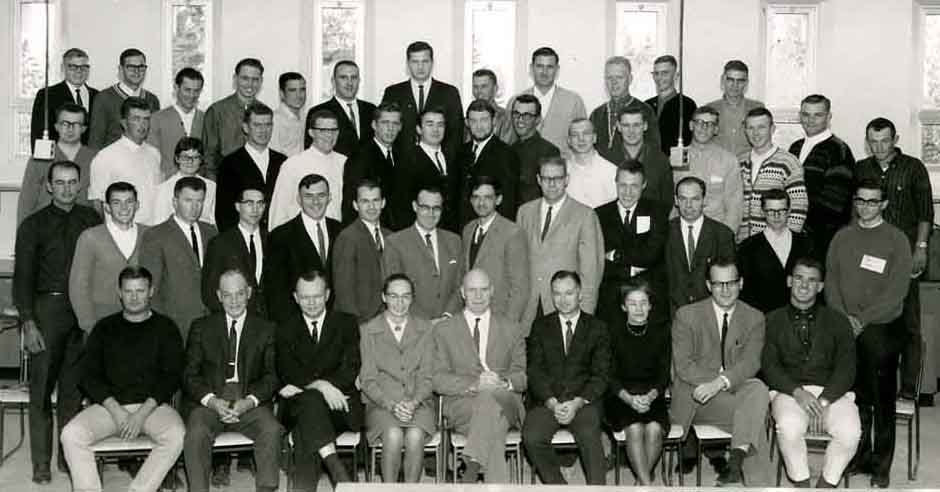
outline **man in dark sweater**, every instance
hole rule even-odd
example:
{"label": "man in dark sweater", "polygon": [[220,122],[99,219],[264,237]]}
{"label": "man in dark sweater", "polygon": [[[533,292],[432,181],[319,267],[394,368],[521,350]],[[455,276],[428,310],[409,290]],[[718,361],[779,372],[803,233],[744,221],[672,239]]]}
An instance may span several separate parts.
{"label": "man in dark sweater", "polygon": [[[903,232],[883,219],[882,214],[888,204],[885,190],[878,181],[864,180],[858,185],[854,197],[857,221],[838,232],[833,239],[827,257],[828,284],[826,290],[827,305],[848,316],[857,342],[857,378],[855,386],[862,427],[862,436],[852,467],[853,472],[872,473],[871,486],[881,488],[888,487],[895,444],[895,399],[897,391],[898,356],[908,337],[901,318],[904,298],[907,292],[912,266],[910,246]],[[874,441],[872,445],[872,428],[874,428]]]}
{"label": "man in dark sweater", "polygon": [[854,339],[850,323],[843,314],[817,303],[817,296],[823,289],[823,266],[818,260],[805,257],[796,260],[791,273],[786,280],[790,293],[789,304],[768,314],[765,344],[762,353],[762,369],[766,383],[771,391],[771,402],[781,454],[792,482],[798,487],[811,487],[804,437],[809,427],[811,433],[827,432],[832,438],[827,447],[822,471],[815,488],[836,488],[857,447],[860,436],[860,421],[854,393],[849,391],[855,379],[856,357]]}
{"label": "man in dark sweater", "polygon": [[114,435],[124,440],[132,440],[144,433],[153,443],[153,448],[130,485],[130,490],[156,491],[182,452],[185,429],[182,419],[171,405],[171,399],[179,387],[184,364],[183,341],[172,319],[151,310],[150,301],[153,295],[152,274],[141,266],[128,266],[119,273],[118,284],[123,310],[99,321],[89,337],[83,362],[81,386],[92,403],[63,428],[61,439],[71,474],[73,491],[102,490],[101,482],[91,446],[98,441]]}
{"label": "man in dark sweater", "polygon": [[522,204],[541,197],[542,193],[537,181],[540,160],[545,157],[560,156],[560,150],[553,144],[546,140],[539,134],[538,129],[542,116],[542,109],[541,104],[537,98],[530,94],[522,94],[513,100],[510,117],[512,126],[516,133],[518,140],[511,145],[518,157],[519,167],[519,174],[518,203]]}

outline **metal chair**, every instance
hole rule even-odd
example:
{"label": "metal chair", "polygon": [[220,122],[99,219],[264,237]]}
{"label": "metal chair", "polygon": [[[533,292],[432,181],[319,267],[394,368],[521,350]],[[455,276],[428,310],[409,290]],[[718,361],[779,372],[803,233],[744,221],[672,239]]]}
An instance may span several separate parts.
{"label": "metal chair", "polygon": [[[122,458],[147,458],[154,447],[154,443],[149,437],[141,435],[136,438],[127,440],[117,436],[108,437],[97,442],[92,445],[91,449],[94,453],[96,462],[98,469],[99,477],[103,475],[102,471],[105,464],[110,461],[116,461]],[[175,475],[178,467],[178,459],[170,470],[169,474]],[[173,490],[176,490],[176,480],[172,480]]]}
{"label": "metal chair", "polygon": [[[28,380],[29,364],[29,354],[25,347],[25,343],[18,312],[15,307],[8,307],[0,311],[0,333],[15,328],[19,334],[20,371],[18,381],[15,386],[7,388],[0,388],[0,465],[23,446],[26,429],[26,414],[29,402]],[[13,448],[8,452],[4,452],[5,416],[8,409],[18,410],[19,416],[19,436]],[[56,401],[55,391],[52,396],[52,403],[54,409]]]}
{"label": "metal chair", "polygon": [[[832,439],[832,437],[820,427],[815,426],[811,424],[804,438],[806,442],[808,452],[819,451],[825,452],[825,448]],[[776,486],[780,488],[784,469],[784,461],[781,452],[777,460],[776,482]],[[850,488],[850,475],[843,472],[842,481],[845,488]],[[775,431],[771,433],[771,440],[770,444],[773,451],[778,445]],[[774,429],[776,428],[773,420],[772,413],[768,411],[768,416]],[[771,460],[773,460],[773,453],[771,453]]]}
{"label": "metal chair", "polygon": [[[907,424],[908,464],[908,480],[913,481],[917,479],[920,457],[920,430],[921,426],[920,409],[920,403],[919,399],[922,388],[922,383],[924,378],[926,357],[921,357],[921,364],[917,377],[915,387],[915,397],[913,401],[899,399],[896,403],[896,408],[895,415],[896,419]],[[926,353],[926,342],[921,338],[921,355]]]}
{"label": "metal chair", "polygon": [[[434,478],[434,483],[438,483],[443,472],[442,468],[444,464],[443,457],[441,451],[442,437],[442,433],[439,431],[434,433],[430,439],[425,444],[424,448],[425,454],[435,454],[435,465],[436,475]],[[380,441],[374,444],[368,444],[370,457],[365,471],[367,482],[372,482],[376,474],[377,461],[383,450],[383,443]]]}
{"label": "metal chair", "polygon": [[[523,479],[523,467],[521,445],[522,440],[520,431],[516,430],[511,430],[507,433],[506,440],[506,454],[509,464],[510,476],[515,483],[521,484]],[[456,472],[458,458],[462,457],[462,452],[466,445],[467,438],[462,434],[454,432],[449,432],[452,453],[449,455],[450,465]],[[456,483],[457,475],[455,471],[452,482]]]}
{"label": "metal chair", "polygon": [[[662,457],[660,458],[662,478],[665,485],[672,486],[672,477],[675,463],[681,463],[683,459],[683,447],[685,440],[685,433],[682,425],[671,424],[668,435],[663,438],[662,453]],[[614,442],[614,458],[615,484],[620,485],[620,475],[621,463],[625,462],[622,456],[627,443],[627,439],[625,431],[621,430],[613,434]],[[679,486],[684,486],[684,479],[681,473],[678,473],[678,482]],[[675,456],[676,462],[673,461],[673,456]]]}
{"label": "metal chair", "polygon": [[703,453],[706,448],[719,447],[729,447],[732,439],[732,435],[712,425],[693,424],[692,427],[698,440],[698,454],[696,468],[696,486],[701,486],[702,464],[702,459]]}

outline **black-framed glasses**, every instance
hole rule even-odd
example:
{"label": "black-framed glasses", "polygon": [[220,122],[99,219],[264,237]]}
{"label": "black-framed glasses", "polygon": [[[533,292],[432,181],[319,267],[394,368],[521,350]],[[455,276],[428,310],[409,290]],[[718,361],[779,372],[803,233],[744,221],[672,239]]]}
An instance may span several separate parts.
{"label": "black-framed glasses", "polygon": [[884,200],[880,198],[878,199],[865,199],[857,196],[853,198],[854,203],[858,205],[871,206],[879,206]]}
{"label": "black-framed glasses", "polygon": [[735,288],[739,286],[740,278],[737,278],[732,280],[726,281],[709,281],[709,283],[713,289],[728,289]]}
{"label": "black-framed glasses", "polygon": [[80,128],[84,126],[84,122],[61,121],[57,122],[62,128],[67,130],[75,128]]}
{"label": "black-framed glasses", "polygon": [[784,208],[782,209],[765,209],[764,211],[765,215],[770,216],[781,216],[785,215],[789,212],[789,208]]}
{"label": "black-framed glasses", "polygon": [[319,131],[327,133],[339,132],[339,128],[330,128],[316,127],[312,127],[313,130]]}
{"label": "black-framed glasses", "polygon": [[148,66],[149,65],[143,64],[127,64],[129,65],[124,65],[124,69],[127,70],[137,71],[138,72],[147,70]]}
{"label": "black-framed glasses", "polygon": [[66,64],[66,69],[69,71],[89,71],[91,67],[90,66],[89,64]]}
{"label": "black-framed glasses", "polygon": [[524,121],[534,121],[539,115],[532,113],[521,113],[517,111],[512,111],[511,114],[512,119],[520,119]]}
{"label": "black-framed glasses", "polygon": [[544,182],[547,184],[554,184],[552,185],[562,184],[567,177],[567,175],[553,176],[546,176],[538,175],[539,180]]}

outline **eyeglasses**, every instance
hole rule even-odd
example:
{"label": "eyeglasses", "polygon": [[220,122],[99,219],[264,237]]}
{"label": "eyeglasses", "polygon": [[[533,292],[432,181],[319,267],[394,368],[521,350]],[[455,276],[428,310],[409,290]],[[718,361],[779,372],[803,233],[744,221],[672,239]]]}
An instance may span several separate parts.
{"label": "eyeglasses", "polygon": [[511,114],[512,119],[520,119],[524,121],[530,122],[535,120],[539,115],[532,113],[521,113],[516,111],[512,111]]}
{"label": "eyeglasses", "polygon": [[339,132],[339,128],[330,128],[316,127],[312,127],[313,130],[319,131],[327,133]]}
{"label": "eyeglasses", "polygon": [[545,176],[539,175],[539,180],[548,184],[556,185],[558,184],[562,184],[567,177],[567,175],[553,176]]}
{"label": "eyeglasses", "polygon": [[257,207],[261,207],[265,206],[266,202],[265,200],[243,200],[239,202],[239,203],[243,205]]}
{"label": "eyeglasses", "polygon": [[178,155],[176,158],[177,161],[183,163],[190,163],[199,162],[202,160],[202,156],[198,155],[192,156],[194,155]]}
{"label": "eyeglasses", "polygon": [[423,204],[417,204],[417,209],[423,213],[429,213],[440,214],[443,210],[443,206],[431,206]]}
{"label": "eyeglasses", "polygon": [[728,289],[737,288],[740,284],[740,277],[732,280],[726,281],[709,281],[709,283],[713,289]]}
{"label": "eyeglasses", "polygon": [[880,199],[866,199],[859,197],[854,197],[854,201],[856,205],[870,206],[873,207],[878,206],[885,200],[878,198]]}
{"label": "eyeglasses", "polygon": [[783,209],[765,209],[764,211],[765,215],[770,216],[781,216],[786,215],[789,211],[788,207]]}
{"label": "eyeglasses", "polygon": [[128,64],[130,65],[125,65],[123,66],[125,70],[127,70],[139,72],[146,71],[148,67],[148,65],[144,64],[134,65]]}
{"label": "eyeglasses", "polygon": [[692,120],[692,124],[695,126],[702,128],[708,128],[715,127],[719,124],[718,123],[713,121],[699,120]]}
{"label": "eyeglasses", "polygon": [[64,129],[67,130],[80,128],[84,126],[84,122],[83,122],[60,121],[56,123]]}
{"label": "eyeglasses", "polygon": [[89,71],[90,69],[90,65],[86,64],[81,65],[71,64],[66,64],[66,69],[69,71]]}
{"label": "eyeglasses", "polygon": [[412,300],[413,296],[412,294],[386,294],[385,297],[390,301],[408,301]]}

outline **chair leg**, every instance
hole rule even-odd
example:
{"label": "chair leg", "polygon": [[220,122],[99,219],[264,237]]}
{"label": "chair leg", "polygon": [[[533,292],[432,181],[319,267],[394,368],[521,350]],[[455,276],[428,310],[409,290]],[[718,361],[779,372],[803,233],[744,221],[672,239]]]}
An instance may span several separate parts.
{"label": "chair leg", "polygon": [[917,480],[918,471],[919,467],[920,455],[920,433],[921,429],[920,412],[919,406],[915,408],[915,419],[914,423],[915,427],[915,458],[913,470],[913,476],[912,480]]}
{"label": "chair leg", "polygon": [[612,450],[614,461],[614,477],[615,485],[620,485],[621,481],[620,470],[620,453],[621,451],[619,442],[614,439],[612,441]]}
{"label": "chair leg", "polygon": [[[677,456],[679,464],[683,463],[684,459],[684,441],[679,441],[677,448]],[[682,472],[681,467],[678,476],[678,482],[680,487],[684,487],[684,476]]]}
{"label": "chair leg", "polygon": [[697,460],[696,469],[696,486],[700,487],[702,482],[702,477],[701,479],[702,472],[701,467],[702,469],[702,463],[703,447],[701,441],[699,439]]}
{"label": "chair leg", "polygon": [[776,487],[780,487],[781,486],[782,478],[782,473],[783,463],[782,459],[781,459],[777,461],[776,472]]}

